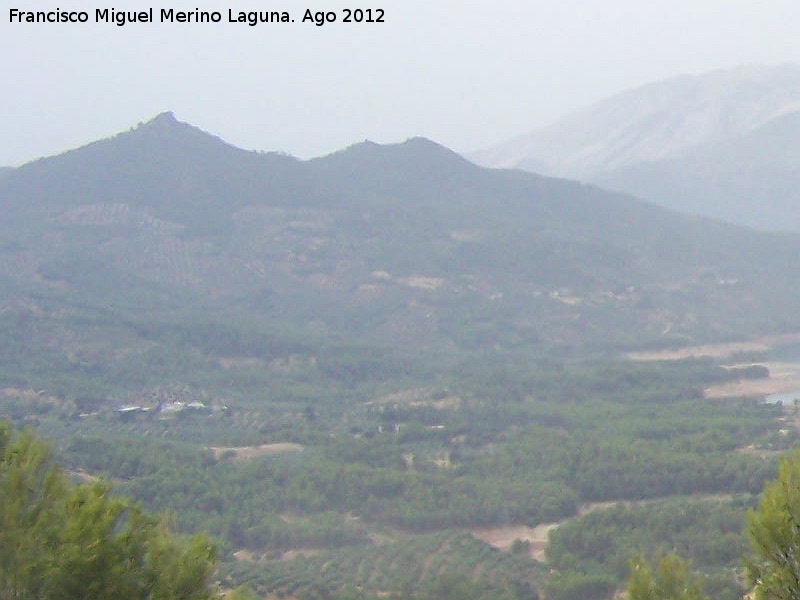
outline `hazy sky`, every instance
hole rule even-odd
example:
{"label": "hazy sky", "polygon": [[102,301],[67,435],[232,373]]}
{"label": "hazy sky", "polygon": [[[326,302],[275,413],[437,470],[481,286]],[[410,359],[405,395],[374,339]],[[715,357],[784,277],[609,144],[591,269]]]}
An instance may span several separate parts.
{"label": "hazy sky", "polygon": [[[421,134],[460,151],[473,150],[532,130],[567,112],[621,90],[681,73],[697,73],[744,64],[800,62],[800,3],[795,0],[672,0],[655,4],[636,0],[507,0],[476,2],[465,0],[372,0],[358,4],[329,0],[271,2],[199,0],[193,3],[126,0],[111,4],[81,0],[0,0],[0,72],[3,82],[0,97],[0,165],[16,165],[125,130],[166,110],[237,145],[248,149],[281,150],[304,158],[324,154],[365,139],[389,143]],[[88,10],[90,24],[11,24],[9,10],[55,10]],[[227,23],[227,11],[265,9],[289,11],[295,23],[247,25]],[[94,23],[95,9],[113,8],[120,10],[154,10],[157,22],[121,26]],[[159,9],[219,11],[224,18],[220,24],[163,24],[157,21]],[[343,7],[384,9],[384,24],[341,23]],[[339,22],[320,27],[301,22],[305,8],[338,12]]]}

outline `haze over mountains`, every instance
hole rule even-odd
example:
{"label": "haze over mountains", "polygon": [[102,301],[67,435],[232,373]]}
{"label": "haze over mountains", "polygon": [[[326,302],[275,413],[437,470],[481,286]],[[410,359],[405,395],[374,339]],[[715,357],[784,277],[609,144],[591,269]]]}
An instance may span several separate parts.
{"label": "haze over mountains", "polygon": [[744,67],[696,76],[681,76],[627,91],[567,116],[552,125],[473,155],[473,159],[487,166],[520,168],[544,174],[583,180],[652,200],[668,207],[764,229],[800,231],[800,212],[794,208],[799,204],[800,179],[800,65],[785,65],[777,67]]}
{"label": "haze over mountains", "polygon": [[[363,342],[389,345],[400,350],[541,347],[554,344],[612,348],[734,337],[800,326],[800,307],[789,300],[800,294],[800,237],[769,235],[671,212],[632,198],[577,183],[515,171],[483,169],[431,141],[420,138],[387,147],[367,142],[305,163],[286,155],[245,152],[166,113],[126,133],[15,169],[0,180],[0,198],[5,216],[0,227],[0,272],[3,306],[16,314],[43,320],[60,331],[46,339],[50,348],[73,345],[89,313],[133,319],[172,319],[178,310],[197,319],[235,318],[310,329],[322,336],[355,336]],[[122,343],[111,334],[100,346]]]}

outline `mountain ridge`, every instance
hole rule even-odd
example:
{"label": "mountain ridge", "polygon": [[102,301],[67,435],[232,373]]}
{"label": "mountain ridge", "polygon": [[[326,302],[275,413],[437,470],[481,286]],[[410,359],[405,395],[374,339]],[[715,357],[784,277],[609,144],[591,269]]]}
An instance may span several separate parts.
{"label": "mountain ridge", "polygon": [[64,312],[107,305],[139,315],[164,315],[194,307],[203,314],[261,320],[294,328],[312,322],[319,331],[405,348],[478,350],[483,346],[538,348],[557,343],[612,348],[725,338],[800,326],[800,310],[782,300],[796,294],[800,237],[770,235],[682,214],[594,186],[512,170],[480,168],[439,144],[419,137],[388,146],[367,142],[305,162],[285,155],[243,151],[166,113],[138,128],[66,153],[25,165],[0,180],[0,203],[7,217],[0,228],[0,276],[10,281],[7,302],[58,318]]}
{"label": "mountain ridge", "polygon": [[741,136],[720,142],[700,146],[679,157],[635,165],[601,174],[594,178],[596,183],[607,188],[633,194],[679,210],[711,216],[723,216],[732,222],[768,230],[800,231],[800,216],[797,212],[800,190],[800,110],[780,116]]}
{"label": "mountain ridge", "polygon": [[627,90],[567,115],[552,124],[468,156],[487,166],[518,167],[553,175],[590,180],[595,174],[635,163],[652,161],[674,156],[696,145],[717,141],[745,133],[786,112],[800,109],[800,65],[787,64],[775,67],[751,66],[720,70],[702,75],[682,75]]}
{"label": "mountain ridge", "polygon": [[490,166],[512,166],[535,172],[576,178],[652,201],[662,206],[767,230],[800,231],[800,221],[796,209],[800,184],[799,130],[792,116],[800,111],[800,66],[791,64],[774,67],[743,67],[694,76],[680,76],[622,92],[570,115],[533,133],[472,155],[477,161]]}

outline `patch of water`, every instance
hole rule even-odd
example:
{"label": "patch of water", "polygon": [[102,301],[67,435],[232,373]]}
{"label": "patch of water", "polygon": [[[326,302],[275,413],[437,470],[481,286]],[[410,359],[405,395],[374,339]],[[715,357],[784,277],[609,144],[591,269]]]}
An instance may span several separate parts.
{"label": "patch of water", "polygon": [[800,404],[800,390],[790,392],[778,393],[768,395],[764,398],[764,402],[768,404],[772,404],[793,405],[797,400]]}

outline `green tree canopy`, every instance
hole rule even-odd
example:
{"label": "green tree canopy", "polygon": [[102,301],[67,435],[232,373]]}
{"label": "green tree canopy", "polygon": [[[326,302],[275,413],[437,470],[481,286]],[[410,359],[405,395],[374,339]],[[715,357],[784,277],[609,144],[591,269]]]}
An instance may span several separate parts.
{"label": "green tree canopy", "polygon": [[631,561],[631,573],[628,584],[628,600],[707,600],[702,594],[696,580],[692,577],[688,563],[672,553],[659,560],[654,572],[641,556]]}
{"label": "green tree canopy", "polygon": [[767,484],[757,509],[748,513],[748,530],[752,552],[745,560],[749,584],[753,586],[757,600],[790,600],[800,599],[800,452],[780,460],[777,479]]}
{"label": "green tree canopy", "polygon": [[125,499],[111,495],[110,487],[102,482],[72,485],[54,462],[49,448],[30,432],[15,434],[7,424],[0,423],[0,600],[206,600],[214,596],[210,581],[216,558],[216,548],[202,535],[186,540],[173,536],[161,522]]}

